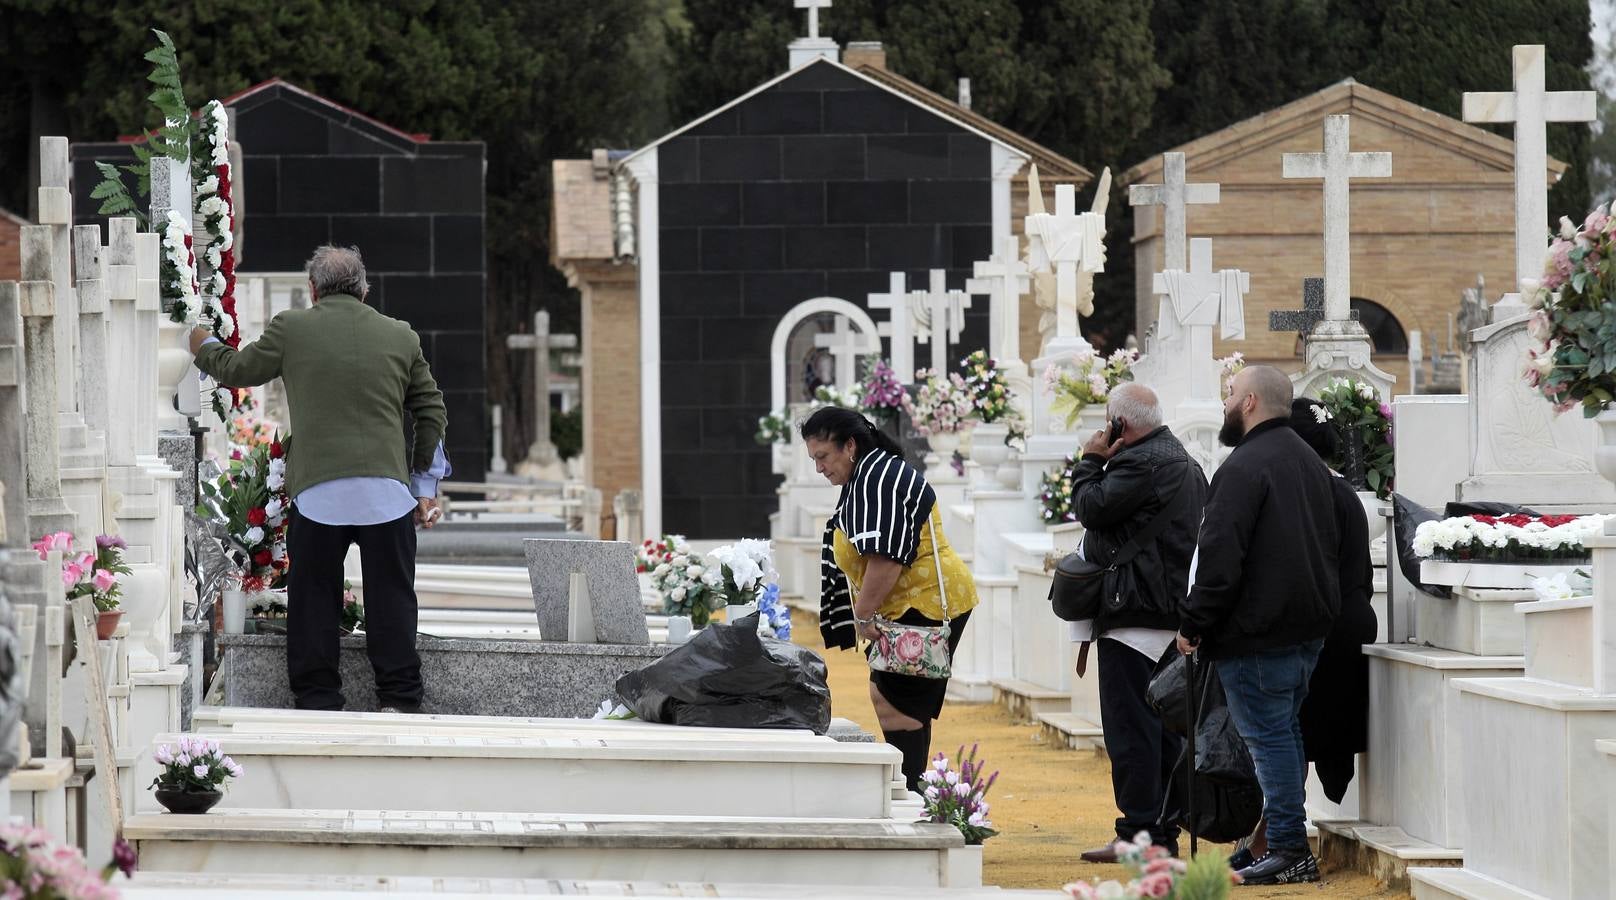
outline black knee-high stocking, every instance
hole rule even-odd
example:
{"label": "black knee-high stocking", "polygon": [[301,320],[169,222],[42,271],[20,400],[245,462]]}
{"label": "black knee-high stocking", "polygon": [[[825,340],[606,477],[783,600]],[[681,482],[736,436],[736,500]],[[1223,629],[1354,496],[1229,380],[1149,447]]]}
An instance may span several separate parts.
{"label": "black knee-high stocking", "polygon": [[919,792],[922,787],[920,777],[928,762],[931,733],[931,723],[927,722],[922,728],[903,731],[884,731],[883,735],[886,743],[900,750],[902,754],[902,772],[909,790]]}

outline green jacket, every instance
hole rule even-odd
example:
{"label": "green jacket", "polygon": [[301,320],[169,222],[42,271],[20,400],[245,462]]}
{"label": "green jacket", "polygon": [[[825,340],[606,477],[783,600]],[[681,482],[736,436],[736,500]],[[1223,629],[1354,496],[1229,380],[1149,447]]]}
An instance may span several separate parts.
{"label": "green jacket", "polygon": [[[225,386],[257,386],[281,377],[287,394],[296,453],[288,446],[287,493],[294,498],[304,489],[326,481],[355,476],[390,477],[407,484],[409,472],[427,472],[446,429],[446,407],[420,347],[420,339],[407,323],[387,317],[350,295],[336,294],[320,298],[311,308],[285,311],[275,316],[259,339],[236,350],[220,342],[207,343],[195,357],[198,368]],[[413,418],[414,445],[408,461],[405,456],[404,411]]]}

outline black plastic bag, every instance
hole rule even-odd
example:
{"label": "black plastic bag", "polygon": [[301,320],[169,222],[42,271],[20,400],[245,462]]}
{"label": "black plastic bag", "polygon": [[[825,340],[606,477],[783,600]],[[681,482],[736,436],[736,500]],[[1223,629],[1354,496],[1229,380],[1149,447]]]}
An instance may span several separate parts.
{"label": "black plastic bag", "polygon": [[1399,493],[1394,492],[1391,497],[1393,509],[1392,533],[1400,571],[1408,582],[1417,590],[1430,596],[1446,599],[1452,596],[1451,587],[1425,584],[1420,580],[1422,559],[1413,549],[1415,531],[1420,524],[1440,519],[1437,514]]}
{"label": "black plastic bag", "polygon": [[713,623],[695,634],[689,641],[645,668],[621,676],[614,687],[619,697],[642,720],[661,723],[702,727],[810,729],[821,736],[828,731],[831,715],[826,665],[814,651],[785,641],[760,636],[757,629],[758,613],[729,624]]}
{"label": "black plastic bag", "polygon": [[[1164,802],[1160,822],[1178,825],[1194,836],[1217,843],[1227,843],[1251,834],[1262,814],[1263,797],[1249,752],[1233,723],[1214,665],[1199,665],[1193,686],[1189,682],[1189,661],[1172,646],[1158,662],[1147,690],[1147,702],[1162,716],[1165,728],[1185,737],[1191,695],[1196,696],[1199,715],[1195,731],[1193,780],[1187,768],[1188,746],[1175,765]],[[1189,792],[1193,792],[1193,804],[1185,803]],[[1187,805],[1194,813],[1186,814]]]}
{"label": "black plastic bag", "polygon": [[1445,506],[1444,515],[1449,518],[1477,515],[1500,516],[1521,514],[1535,517],[1542,514],[1529,508],[1506,503],[1487,501],[1450,501]]}

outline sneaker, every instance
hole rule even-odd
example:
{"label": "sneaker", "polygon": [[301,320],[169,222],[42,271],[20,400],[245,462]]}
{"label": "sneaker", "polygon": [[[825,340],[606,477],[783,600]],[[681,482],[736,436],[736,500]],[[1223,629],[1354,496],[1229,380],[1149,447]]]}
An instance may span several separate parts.
{"label": "sneaker", "polygon": [[1251,865],[1237,872],[1243,884],[1254,885],[1284,884],[1319,881],[1320,877],[1316,860],[1309,850],[1272,850]]}
{"label": "sneaker", "polygon": [[1231,869],[1236,872],[1249,867],[1255,863],[1255,859],[1249,847],[1242,847],[1238,849],[1229,857],[1228,864]]}

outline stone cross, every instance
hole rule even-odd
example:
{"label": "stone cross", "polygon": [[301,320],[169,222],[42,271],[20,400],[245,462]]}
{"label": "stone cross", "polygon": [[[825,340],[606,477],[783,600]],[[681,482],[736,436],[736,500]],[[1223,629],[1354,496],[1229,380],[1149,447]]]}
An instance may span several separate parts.
{"label": "stone cross", "polygon": [[[136,222],[131,216],[109,219],[108,228],[109,241],[104,257],[106,276],[104,283],[108,309],[105,330],[107,342],[106,371],[109,383],[118,385],[120,393],[131,389],[135,397],[147,397],[138,390],[140,349],[137,305]],[[107,438],[108,464],[115,466],[132,466],[135,462],[137,408],[139,403],[119,402],[110,404],[108,411]],[[83,287],[81,282],[81,306],[83,302]]]}
{"label": "stone cross", "polygon": [[931,371],[939,376],[947,372],[948,344],[959,342],[964,325],[964,312],[971,304],[971,296],[963,291],[946,289],[946,270],[931,269],[929,275],[929,290],[913,292],[908,293],[915,306],[919,308],[922,327],[919,333],[919,341],[931,345]]}
{"label": "stone cross", "polygon": [[490,413],[491,417],[490,421],[492,434],[492,452],[489,467],[490,472],[498,474],[505,474],[508,470],[507,462],[503,456],[502,408],[498,403],[491,406]]}
{"label": "stone cross", "polygon": [[1204,376],[1212,375],[1211,370],[1197,363],[1213,358],[1212,328],[1221,325],[1221,337],[1226,340],[1244,338],[1243,294],[1249,290],[1249,273],[1232,269],[1214,270],[1212,264],[1212,239],[1199,238],[1190,241],[1190,267],[1188,271],[1169,269],[1156,274],[1153,279],[1153,293],[1164,296],[1165,300],[1158,325],[1164,329],[1171,325],[1183,328],[1188,333],[1187,352],[1191,370],[1190,399],[1215,400],[1219,395],[1219,387],[1215,376],[1208,382]]}
{"label": "stone cross", "polygon": [[56,359],[66,377],[56,377],[55,382],[57,408],[61,413],[76,414],[79,408],[74,375],[78,322],[72,288],[71,197],[69,186],[69,160],[67,138],[59,136],[44,136],[40,139],[40,185],[38,189],[39,224],[50,229],[50,254],[47,272],[36,273],[36,277],[53,283],[53,322]]}
{"label": "stone cross", "polygon": [[[1298,332],[1305,337],[1319,321],[1325,319],[1325,284],[1323,278],[1312,277],[1303,279],[1303,310],[1271,311],[1269,315],[1269,330],[1274,332],[1293,331]],[[1349,318],[1356,319],[1358,314],[1356,310],[1349,310]]]}
{"label": "stone cross", "polygon": [[1078,338],[1079,272],[1096,273],[1104,270],[1104,216],[1102,212],[1077,213],[1074,186],[1062,184],[1055,187],[1055,213],[1046,213],[1040,206],[1025,217],[1024,231],[1028,237],[1031,268],[1042,271],[1054,270],[1056,280],[1055,301],[1056,317],[1056,338]]}
{"label": "stone cross", "polygon": [[833,357],[835,368],[835,383],[838,390],[847,391],[857,380],[857,360],[859,356],[880,354],[878,337],[850,329],[847,317],[836,315],[833,332],[814,335],[814,347],[827,349]]}
{"label": "stone cross", "polygon": [[975,277],[966,281],[967,291],[972,294],[987,294],[990,298],[990,354],[1001,364],[1020,360],[1020,301],[1030,288],[1030,270],[1020,257],[1019,237],[1012,235],[1006,237],[1000,250],[985,261],[975,261],[973,271]]}
{"label": "stone cross", "polygon": [[12,281],[0,282],[0,421],[12,424],[0,429],[0,482],[11,487],[0,499],[0,514],[11,526],[8,539],[0,539],[0,546],[26,546],[29,541],[27,511],[27,452],[24,427],[17,427],[25,418],[23,322],[20,311],[18,284]]}
{"label": "stone cross", "polygon": [[1187,228],[1186,204],[1216,204],[1220,202],[1220,185],[1216,183],[1186,183],[1185,154],[1176,152],[1163,153],[1163,183],[1159,185],[1132,185],[1129,189],[1130,206],[1161,205],[1164,209],[1164,269],[1186,270],[1186,253]]}
{"label": "stone cross", "polygon": [[78,313],[78,346],[77,371],[80,390],[80,408],[87,424],[91,429],[105,434],[109,427],[108,378],[108,348],[106,314],[108,309],[107,287],[103,277],[103,261],[100,228],[97,224],[72,227],[73,252]]}
{"label": "stone cross", "polygon": [[1517,45],[1513,47],[1513,92],[1467,92],[1463,94],[1462,119],[1474,123],[1510,123],[1514,124],[1515,174],[1515,254],[1517,291],[1520,279],[1540,277],[1544,265],[1545,233],[1548,224],[1546,122],[1590,122],[1596,120],[1596,94],[1592,91],[1545,91],[1545,47],[1541,45]]}
{"label": "stone cross", "polygon": [[535,351],[534,368],[535,413],[533,441],[529,449],[528,459],[539,465],[548,465],[556,461],[557,451],[550,437],[550,351],[556,349],[569,349],[577,347],[577,336],[568,334],[551,335],[549,329],[549,312],[541,309],[534,315],[534,328],[531,334],[507,335],[507,345],[510,349]]}
{"label": "stone cross", "polygon": [[793,0],[794,9],[808,9],[808,39],[815,40],[820,39],[819,30],[819,10],[831,8],[832,0]]}
{"label": "stone cross", "polygon": [[1285,153],[1282,162],[1283,178],[1319,178],[1324,184],[1325,319],[1344,322],[1349,317],[1351,288],[1350,269],[1350,222],[1349,181],[1354,178],[1391,177],[1391,154],[1383,152],[1350,152],[1350,117],[1346,115],[1326,116],[1324,127],[1324,149],[1322,153]]}
{"label": "stone cross", "polygon": [[159,318],[161,314],[160,270],[161,238],[155,233],[142,232],[134,234],[135,302],[137,331],[135,395],[146,400],[135,404],[135,448],[137,456],[155,456],[157,451],[157,414],[159,401],[167,403],[170,399],[166,390],[160,395],[158,368]]}
{"label": "stone cross", "polygon": [[54,225],[22,226],[20,231],[22,280],[19,286],[19,308],[23,321],[25,384],[33,388],[27,398],[26,428],[27,468],[26,488],[28,511],[27,534],[75,530],[76,518],[62,497],[60,478],[60,449],[58,425],[58,368],[56,335],[54,330],[56,286],[52,280]]}
{"label": "stone cross", "polygon": [[889,290],[885,293],[872,293],[867,295],[867,305],[873,309],[884,309],[889,311],[889,321],[877,323],[878,335],[889,338],[891,366],[899,383],[907,385],[914,382],[914,316],[906,287],[906,277],[903,272],[889,273]]}

